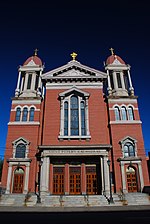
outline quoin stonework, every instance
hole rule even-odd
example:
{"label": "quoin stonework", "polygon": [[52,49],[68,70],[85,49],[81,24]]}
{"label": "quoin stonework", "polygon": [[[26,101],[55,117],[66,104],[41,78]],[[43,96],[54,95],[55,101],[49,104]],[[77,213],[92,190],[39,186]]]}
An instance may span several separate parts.
{"label": "quoin stonework", "polygon": [[6,146],[2,178],[2,185],[5,189],[5,194],[25,194],[29,191],[38,194],[41,198],[48,194],[50,197],[54,195],[73,195],[77,197],[80,195],[100,195],[109,196],[111,188],[113,194],[121,191],[125,193],[142,192],[144,186],[149,185],[147,165],[142,132],[142,123],[140,119],[137,97],[134,93],[134,89],[132,81],[130,65],[124,62],[122,58],[114,53],[113,49],[111,49],[111,54],[105,61],[103,71],[98,70],[82,64],[77,59],[77,54],[73,52],[68,63],[57,68],[46,72],[42,61],[35,50],[34,55],[28,58],[18,70],[18,79],[11,107]]}

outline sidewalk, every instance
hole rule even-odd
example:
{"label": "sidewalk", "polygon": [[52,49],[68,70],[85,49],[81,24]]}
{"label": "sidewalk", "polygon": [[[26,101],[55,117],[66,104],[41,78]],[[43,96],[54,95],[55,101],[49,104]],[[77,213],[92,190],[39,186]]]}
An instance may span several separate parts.
{"label": "sidewalk", "polygon": [[150,210],[150,206],[148,205],[144,205],[132,206],[134,205],[118,206],[113,205],[94,207],[45,207],[38,205],[37,205],[33,207],[25,206],[18,207],[16,206],[0,206],[0,213],[3,212],[39,212],[43,213],[44,212],[50,213],[51,212],[91,212],[112,211],[133,211]]}

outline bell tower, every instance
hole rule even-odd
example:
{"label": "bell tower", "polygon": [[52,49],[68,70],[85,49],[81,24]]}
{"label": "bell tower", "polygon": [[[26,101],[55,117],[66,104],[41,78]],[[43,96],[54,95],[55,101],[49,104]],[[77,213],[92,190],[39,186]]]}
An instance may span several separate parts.
{"label": "bell tower", "polygon": [[130,65],[126,64],[125,63],[120,57],[114,54],[114,49],[110,47],[111,55],[107,58],[105,68],[106,72],[107,70],[108,80],[108,92],[109,96],[134,96],[134,87],[133,89],[130,73]]}
{"label": "bell tower", "polygon": [[33,97],[42,96],[42,88],[41,75],[43,71],[44,67],[41,60],[37,55],[37,48],[36,50],[35,48],[34,55],[30,57],[26,60],[22,66],[20,66],[18,70],[19,72],[18,78],[17,87],[15,91],[15,97]]}

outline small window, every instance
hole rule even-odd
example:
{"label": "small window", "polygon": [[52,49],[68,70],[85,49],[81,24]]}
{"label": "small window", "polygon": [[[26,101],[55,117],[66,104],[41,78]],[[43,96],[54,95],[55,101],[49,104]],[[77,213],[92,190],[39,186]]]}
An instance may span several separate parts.
{"label": "small window", "polygon": [[35,88],[36,91],[38,88],[39,77],[40,76],[36,75]]}
{"label": "small window", "polygon": [[128,119],[130,120],[134,120],[133,108],[131,107],[129,107],[128,110]]}
{"label": "small window", "polygon": [[27,121],[28,112],[28,108],[25,107],[23,110],[22,122],[23,121]]}
{"label": "small window", "polygon": [[120,112],[118,107],[115,107],[115,120],[120,120]]}
{"label": "small window", "polygon": [[122,120],[127,120],[127,116],[126,109],[127,108],[123,107],[121,109]]}
{"label": "small window", "polygon": [[116,74],[117,78],[118,88],[122,88],[121,80],[120,73],[117,72]]}
{"label": "small window", "polygon": [[15,158],[25,158],[26,146],[23,144],[18,144],[16,148]]}
{"label": "small window", "polygon": [[17,108],[16,113],[15,121],[20,121],[21,111],[21,109],[19,108]]}
{"label": "small window", "polygon": [[129,143],[125,143],[124,147],[123,148],[124,153],[124,157],[131,157],[135,156],[135,149],[133,145],[134,144]]}
{"label": "small window", "polygon": [[34,110],[36,110],[32,107],[30,110],[29,122],[30,121],[34,121]]}
{"label": "small window", "polygon": [[32,75],[33,74],[29,74],[28,77],[27,89],[30,89],[31,87]]}

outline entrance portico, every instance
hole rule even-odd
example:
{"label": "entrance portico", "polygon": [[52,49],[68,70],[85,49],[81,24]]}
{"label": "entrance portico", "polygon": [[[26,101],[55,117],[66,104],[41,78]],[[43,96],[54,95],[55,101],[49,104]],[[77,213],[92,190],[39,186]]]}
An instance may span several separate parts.
{"label": "entrance portico", "polygon": [[41,152],[41,159],[42,163],[41,167],[40,186],[40,191],[41,195],[51,194],[51,195],[55,194],[62,195],[81,195],[90,194],[94,195],[99,194],[109,194],[110,189],[109,188],[109,173],[107,161],[108,159],[108,153],[111,147],[110,145],[102,145],[98,146],[88,146],[90,147],[84,146],[40,146],[39,148]]}

